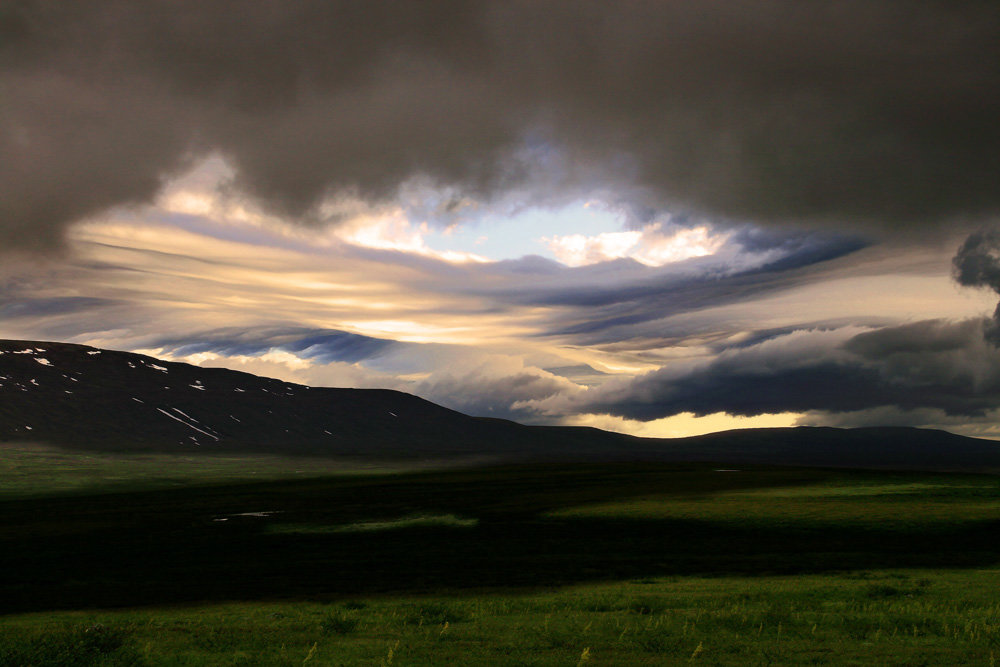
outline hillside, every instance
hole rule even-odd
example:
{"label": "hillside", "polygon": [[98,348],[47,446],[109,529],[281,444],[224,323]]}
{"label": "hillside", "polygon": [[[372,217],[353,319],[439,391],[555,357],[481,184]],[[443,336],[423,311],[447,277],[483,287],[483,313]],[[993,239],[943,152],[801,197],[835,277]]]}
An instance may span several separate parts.
{"label": "hillside", "polygon": [[643,439],[586,428],[526,426],[502,420],[471,417],[405,393],[387,390],[310,387],[235,371],[163,361],[147,356],[64,343],[0,340],[0,441],[39,442],[74,448],[118,451],[215,452],[262,452],[297,455],[429,458],[487,456],[516,459],[706,461],[722,463],[948,470],[1000,470],[1000,447],[997,443],[936,431],[907,428],[834,429],[825,428],[752,429],[675,439]]}
{"label": "hillside", "polygon": [[509,422],[478,420],[405,393],[386,390],[314,388],[234,371],[168,362],[141,355],[60,343],[23,341],[0,341],[0,439],[49,442],[66,446],[114,450],[205,451],[264,451],[286,453],[326,453],[342,455],[454,454],[476,452],[479,448],[517,450],[516,434],[526,428]]}

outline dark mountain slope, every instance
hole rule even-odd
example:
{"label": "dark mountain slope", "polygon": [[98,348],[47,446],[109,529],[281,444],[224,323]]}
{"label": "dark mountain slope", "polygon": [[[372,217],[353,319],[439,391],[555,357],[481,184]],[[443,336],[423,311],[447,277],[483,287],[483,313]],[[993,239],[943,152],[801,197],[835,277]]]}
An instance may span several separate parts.
{"label": "dark mountain slope", "polygon": [[293,453],[331,453],[349,455],[470,453],[487,444],[486,449],[517,450],[516,434],[527,428],[510,422],[477,420],[413,396],[396,391],[314,388],[238,372],[162,361],[146,356],[67,344],[24,341],[0,341],[0,439],[47,441],[70,446],[116,450],[242,450]]}
{"label": "dark mountain slope", "polygon": [[405,393],[386,390],[315,388],[238,372],[162,361],[146,356],[62,343],[0,340],[0,441],[36,441],[77,448],[126,451],[240,451],[362,457],[452,457],[478,455],[536,459],[702,461],[735,464],[761,464],[947,470],[1000,470],[1000,445],[938,431],[903,428],[846,429],[820,428],[751,429],[669,440],[643,439],[587,428],[525,426],[504,420],[470,417]]}

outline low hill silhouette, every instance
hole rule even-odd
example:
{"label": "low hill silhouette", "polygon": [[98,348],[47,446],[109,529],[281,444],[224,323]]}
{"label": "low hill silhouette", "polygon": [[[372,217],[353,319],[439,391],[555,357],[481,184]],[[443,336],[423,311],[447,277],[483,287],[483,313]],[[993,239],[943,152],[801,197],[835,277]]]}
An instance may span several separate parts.
{"label": "low hill silhouette", "polygon": [[148,356],[63,343],[0,339],[0,441],[37,442],[72,448],[112,451],[243,452],[371,458],[427,458],[494,457],[506,460],[609,460],[708,461],[717,463],[977,471],[1000,470],[1000,445],[993,441],[964,437],[941,431],[897,427],[848,429],[812,427],[736,430],[678,439],[639,438],[590,428],[522,425],[511,421],[467,416],[406,393],[388,390],[310,387],[230,370],[163,361]]}

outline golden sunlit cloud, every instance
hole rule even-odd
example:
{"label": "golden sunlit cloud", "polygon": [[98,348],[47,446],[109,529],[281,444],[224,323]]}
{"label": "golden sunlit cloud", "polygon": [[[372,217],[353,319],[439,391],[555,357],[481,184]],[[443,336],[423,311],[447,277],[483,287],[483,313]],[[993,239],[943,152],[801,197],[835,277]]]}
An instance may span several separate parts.
{"label": "golden sunlit cloud", "polygon": [[641,437],[672,438],[692,436],[732,429],[785,427],[796,426],[804,415],[798,413],[764,414],[752,417],[735,416],[724,413],[717,413],[701,416],[686,412],[664,418],[645,422],[608,415],[588,414],[575,415],[566,419],[564,424],[578,426],[588,426]]}
{"label": "golden sunlit cloud", "polygon": [[478,301],[459,294],[435,293],[417,289],[413,284],[417,270],[403,266],[395,267],[379,258],[346,257],[339,246],[301,248],[245,242],[238,238],[217,238],[165,224],[139,220],[111,219],[75,226],[72,236],[78,255],[113,266],[142,265],[143,271],[124,280],[110,271],[93,277],[105,292],[123,296],[141,291],[145,302],[171,303],[176,309],[198,309],[203,327],[241,322],[290,321],[303,325],[345,330],[364,335],[413,342],[475,344],[490,340],[515,340],[534,331],[529,322],[533,309],[523,307],[521,317],[512,309],[495,315],[484,314]]}
{"label": "golden sunlit cloud", "polygon": [[660,222],[645,226],[642,231],[608,232],[590,236],[580,234],[546,237],[540,239],[553,253],[560,262],[568,266],[583,266],[617,259],[630,258],[648,266],[658,266],[715,253],[725,242],[728,236],[724,234],[712,235],[707,226],[678,230],[668,235],[662,232]]}
{"label": "golden sunlit cloud", "polygon": [[464,263],[469,262],[486,263],[493,261],[478,254],[447,250],[435,250],[427,245],[426,238],[431,232],[426,222],[415,225],[408,220],[400,209],[391,213],[378,216],[363,216],[339,225],[333,232],[336,237],[350,244],[375,249],[411,253],[455,263]]}

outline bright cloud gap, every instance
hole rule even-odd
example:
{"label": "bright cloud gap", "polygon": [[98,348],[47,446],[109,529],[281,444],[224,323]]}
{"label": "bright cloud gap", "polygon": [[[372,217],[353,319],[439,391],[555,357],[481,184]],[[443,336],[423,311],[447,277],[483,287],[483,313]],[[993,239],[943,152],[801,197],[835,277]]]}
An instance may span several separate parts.
{"label": "bright cloud gap", "polygon": [[216,155],[204,160],[166,185],[155,203],[159,211],[203,218],[231,226],[263,228],[321,246],[340,243],[367,249],[406,253],[456,264],[483,263],[519,258],[527,254],[541,254],[572,268],[627,258],[646,266],[657,267],[682,260],[714,254],[726,241],[730,234],[714,232],[709,224],[680,225],[670,217],[630,230],[627,214],[599,200],[578,200],[559,207],[512,207],[508,202],[492,206],[466,199],[456,204],[452,194],[427,183],[408,183],[401,189],[398,203],[374,207],[340,193],[322,205],[324,224],[308,228],[266,212],[231,189],[235,171],[225,159]]}
{"label": "bright cloud gap", "polygon": [[665,232],[659,222],[644,227],[641,231],[606,232],[591,236],[576,234],[563,236],[543,237],[543,241],[561,263],[573,267],[593,264],[625,258],[629,258],[648,266],[658,267],[670,263],[713,254],[724,244],[729,235],[723,234],[713,235],[707,226],[676,230],[672,233]]}

